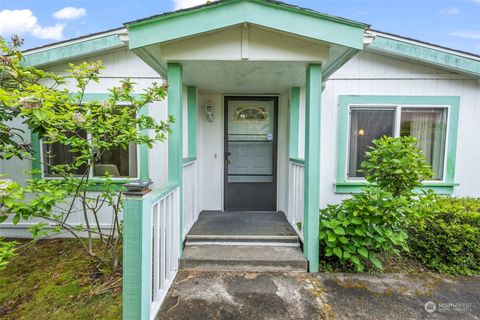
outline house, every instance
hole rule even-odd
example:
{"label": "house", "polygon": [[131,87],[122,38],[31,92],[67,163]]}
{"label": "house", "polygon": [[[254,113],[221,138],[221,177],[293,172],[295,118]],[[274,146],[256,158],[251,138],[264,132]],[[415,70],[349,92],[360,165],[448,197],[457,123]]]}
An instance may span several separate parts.
{"label": "house", "polygon": [[[106,160],[101,164],[117,171],[120,184],[130,177],[152,178],[154,190],[142,197],[129,197],[126,201],[124,217],[124,316],[127,320],[154,317],[175,274],[187,235],[202,211],[269,212],[282,212],[300,240],[311,272],[318,272],[318,210],[358,192],[365,183],[359,170],[366,149],[372,140],[384,135],[414,135],[436,175],[424,185],[439,193],[460,196],[480,196],[480,188],[476,179],[480,175],[479,156],[480,116],[480,56],[370,29],[369,25],[270,0],[226,0],[126,23],[125,27],[28,50],[25,54],[27,63],[62,74],[69,63],[103,60],[106,67],[98,84],[88,87],[87,99],[103,99],[107,89],[126,76],[136,82],[139,90],[153,81],[164,79],[169,82],[168,99],[161,103],[163,108],[152,106],[148,112],[158,119],[165,119],[167,113],[181,120],[174,123],[168,141],[149,150],[141,146]],[[26,162],[2,161],[1,170],[14,176],[32,165]],[[2,226],[1,235],[21,235],[26,225],[13,226],[8,224]],[[32,135],[32,144],[40,154],[41,148],[39,137]],[[210,242],[216,239],[192,237],[190,241]]]}

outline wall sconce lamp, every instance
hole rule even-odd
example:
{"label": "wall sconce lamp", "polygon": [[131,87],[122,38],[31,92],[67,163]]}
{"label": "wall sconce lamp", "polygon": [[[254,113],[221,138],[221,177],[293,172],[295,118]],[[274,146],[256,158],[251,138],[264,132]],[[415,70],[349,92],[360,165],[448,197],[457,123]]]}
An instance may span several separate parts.
{"label": "wall sconce lamp", "polygon": [[364,136],[365,134],[365,130],[363,129],[359,129],[358,134],[360,136]]}
{"label": "wall sconce lamp", "polygon": [[210,101],[209,100],[205,106],[205,110],[207,115],[207,118],[208,122],[213,122],[214,120],[214,106],[212,102]]}

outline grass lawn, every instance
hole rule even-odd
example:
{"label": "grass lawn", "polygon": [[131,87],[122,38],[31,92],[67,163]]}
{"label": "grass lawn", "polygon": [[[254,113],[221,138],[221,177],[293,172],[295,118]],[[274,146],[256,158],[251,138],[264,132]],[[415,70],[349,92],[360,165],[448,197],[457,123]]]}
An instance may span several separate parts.
{"label": "grass lawn", "polygon": [[[72,319],[80,320],[85,319],[121,319],[122,303],[121,289],[118,285],[115,289],[98,294],[102,290],[104,281],[92,266],[92,261],[75,240],[64,239],[37,242],[11,261],[4,270],[0,270],[0,319],[33,319],[37,320]],[[109,281],[121,282],[119,275]]]}

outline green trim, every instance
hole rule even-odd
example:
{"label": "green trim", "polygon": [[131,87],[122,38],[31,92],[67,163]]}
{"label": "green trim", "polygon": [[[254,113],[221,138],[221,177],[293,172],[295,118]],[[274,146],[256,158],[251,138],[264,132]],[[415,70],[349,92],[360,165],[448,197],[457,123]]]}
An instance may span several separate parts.
{"label": "green trim", "polygon": [[197,104],[198,106],[197,97],[197,86],[187,86],[187,104],[188,108],[187,112],[188,118],[188,157],[193,158],[197,156]]}
{"label": "green trim", "polygon": [[[261,0],[230,0],[188,10],[184,10],[127,24],[129,31],[129,48],[134,49],[151,45],[188,37],[244,23],[249,23],[305,37],[361,50],[363,50],[364,32],[368,25],[319,13],[280,3]],[[295,21],[295,23],[285,23],[285,21]]]}
{"label": "green trim", "polygon": [[151,212],[150,201],[145,201],[145,198],[125,198],[123,218],[123,319],[128,320],[145,320],[150,319],[151,281],[152,248],[151,247],[152,228],[151,223],[152,219]]}
{"label": "green trim", "polygon": [[[139,158],[136,163],[140,166],[139,174],[139,178],[142,179],[149,179],[149,149],[147,144],[140,144],[139,146],[138,144],[139,152]],[[139,111],[139,115],[142,116],[148,116],[148,106],[143,106]],[[144,134],[148,134],[148,130],[143,129],[142,132]]]}
{"label": "green trim", "polygon": [[292,87],[290,95],[290,124],[289,131],[290,135],[289,144],[289,152],[290,158],[298,158],[299,129],[300,95],[300,87]]}
{"label": "green trim", "polygon": [[179,184],[168,184],[168,185],[162,188],[157,189],[153,190],[149,193],[145,199],[145,201],[148,201],[148,204],[151,208],[151,204],[153,204],[157,202],[162,198],[163,198],[180,186]]}
{"label": "green trim", "polygon": [[[338,194],[351,194],[360,193],[363,187],[367,186],[369,184],[363,180],[362,181],[348,182],[344,183],[340,182],[335,184],[335,192]],[[439,183],[429,182],[422,184],[425,186],[421,189],[427,190],[431,190],[439,194],[445,195],[449,195],[453,194],[454,188],[456,186],[458,186],[458,183],[452,183],[454,184],[446,183]],[[417,190],[418,193],[421,190]]]}
{"label": "green trim", "polygon": [[302,165],[304,165],[305,162],[304,159],[293,158],[289,158],[289,161],[292,162]]}
{"label": "green trim", "polygon": [[440,67],[446,67],[453,70],[478,76],[480,75],[480,59],[474,59],[465,57],[459,54],[448,52],[444,50],[427,47],[421,44],[414,44],[410,42],[402,41],[397,39],[393,39],[381,36],[376,36],[373,42],[366,48],[378,51],[385,52],[403,57],[410,58],[433,64]]}
{"label": "green trim", "polygon": [[319,227],[320,169],[320,151],[321,103],[322,81],[322,69],[321,65],[315,64],[307,66],[306,87],[306,104],[305,127],[305,157],[304,166],[305,170],[304,187],[304,253],[309,263],[309,272],[318,272],[319,268],[319,243],[318,239],[319,233]]}
{"label": "green trim", "polygon": [[40,138],[38,133],[32,133],[31,131],[31,154],[33,159],[31,163],[32,170],[35,171],[31,178],[38,179],[39,179],[43,177],[41,162],[40,164],[41,159],[37,159],[39,160],[37,161],[34,160],[41,156],[41,145]]}
{"label": "green trim", "polygon": [[349,118],[349,105],[390,105],[395,106],[402,105],[426,105],[449,106],[447,137],[447,147],[445,163],[446,170],[443,182],[428,181],[424,183],[425,187],[443,194],[452,194],[456,185],[455,180],[455,172],[459,113],[460,97],[456,96],[409,96],[355,95],[340,95],[339,99],[337,157],[337,168],[335,193],[356,193],[360,191],[361,187],[366,184],[363,180],[346,180],[346,169],[348,153],[347,146],[348,146]]}
{"label": "green trim", "polygon": [[183,156],[183,150],[182,146],[183,142],[182,125],[182,113],[183,105],[182,101],[183,91],[183,85],[182,66],[178,63],[167,63],[168,83],[169,83],[168,92],[168,114],[174,117],[175,122],[170,125],[171,131],[168,136],[168,178],[169,184],[176,184],[180,185],[180,241],[180,254],[183,250],[182,241],[183,237]]}
{"label": "green trim", "polygon": [[197,159],[196,157],[186,157],[188,158],[183,158],[183,159],[182,163],[185,164],[198,160]]}
{"label": "green trim", "polygon": [[90,55],[102,51],[109,50],[126,46],[126,44],[119,39],[118,35],[114,34],[92,39],[87,39],[71,44],[66,43],[57,47],[43,49],[36,52],[29,53],[28,51],[24,53],[24,64],[31,66],[38,66],[55,63],[58,63],[65,60],[71,60],[79,58],[86,55]]}

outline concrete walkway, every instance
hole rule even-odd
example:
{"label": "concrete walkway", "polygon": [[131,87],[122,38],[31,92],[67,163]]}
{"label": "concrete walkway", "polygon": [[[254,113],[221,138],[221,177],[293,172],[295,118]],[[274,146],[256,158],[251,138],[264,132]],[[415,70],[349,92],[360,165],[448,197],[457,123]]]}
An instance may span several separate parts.
{"label": "concrete walkway", "polygon": [[418,275],[320,274],[309,274],[301,272],[285,273],[208,272],[189,271],[180,271],[159,313],[158,319],[202,319],[279,319],[460,319],[480,319],[480,277],[443,277],[427,274]]}

